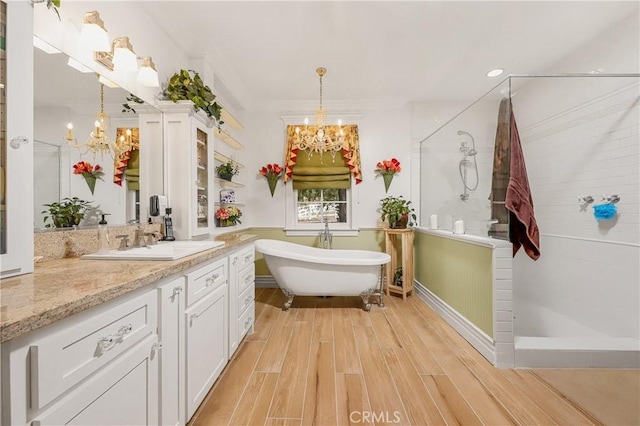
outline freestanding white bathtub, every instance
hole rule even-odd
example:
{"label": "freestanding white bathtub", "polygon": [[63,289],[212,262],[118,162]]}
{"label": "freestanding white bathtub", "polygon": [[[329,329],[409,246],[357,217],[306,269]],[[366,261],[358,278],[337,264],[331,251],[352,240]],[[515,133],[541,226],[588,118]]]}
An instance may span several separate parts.
{"label": "freestanding white bathtub", "polygon": [[378,290],[381,266],[391,261],[389,254],[379,252],[359,250],[330,250],[310,247],[278,240],[260,239],[255,242],[255,250],[263,254],[268,267],[286,297],[283,310],[289,310],[295,295],[308,296],[361,296],[364,304],[364,310],[369,311],[371,307],[370,298],[374,293],[378,296],[378,305],[383,307],[382,296]]}

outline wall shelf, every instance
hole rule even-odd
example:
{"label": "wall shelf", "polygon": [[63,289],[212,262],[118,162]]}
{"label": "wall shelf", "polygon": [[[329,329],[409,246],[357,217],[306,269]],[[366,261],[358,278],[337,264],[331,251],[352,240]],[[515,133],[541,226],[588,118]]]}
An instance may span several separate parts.
{"label": "wall shelf", "polygon": [[218,178],[215,178],[216,183],[222,187],[233,188],[241,188],[245,186],[243,184]]}
{"label": "wall shelf", "polygon": [[244,149],[244,145],[243,145],[226,132],[223,130],[219,130],[218,128],[214,128],[214,133],[215,137],[233,148],[237,150],[241,150]]}
{"label": "wall shelf", "polygon": [[224,123],[227,124],[234,129],[239,130],[243,130],[244,128],[242,124],[228,111],[223,107],[222,111],[221,112],[221,118]]}
{"label": "wall shelf", "polygon": [[245,207],[245,204],[239,203],[231,203],[215,202],[214,205],[216,208],[221,207],[227,207],[231,206],[240,207]]}
{"label": "wall shelf", "polygon": [[222,163],[232,162],[240,168],[244,168],[244,165],[219,152],[218,151],[214,151],[214,159]]}

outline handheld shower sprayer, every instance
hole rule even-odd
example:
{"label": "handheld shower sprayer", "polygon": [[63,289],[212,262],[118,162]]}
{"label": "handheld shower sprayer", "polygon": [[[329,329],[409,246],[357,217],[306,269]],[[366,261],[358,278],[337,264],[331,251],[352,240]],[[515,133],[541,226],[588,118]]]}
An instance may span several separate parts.
{"label": "handheld shower sprayer", "polygon": [[[464,190],[460,197],[461,201],[467,201],[469,198],[469,192],[474,191],[477,189],[479,182],[476,155],[478,153],[475,146],[475,141],[472,135],[468,132],[460,130],[456,132],[459,135],[466,135],[470,137],[471,141],[471,145],[470,147],[466,141],[462,141],[459,150],[464,153],[464,157],[459,164],[459,172],[463,184]],[[468,157],[473,157],[473,166],[475,171],[476,179],[475,185],[469,187],[467,180],[467,170],[471,163]]]}

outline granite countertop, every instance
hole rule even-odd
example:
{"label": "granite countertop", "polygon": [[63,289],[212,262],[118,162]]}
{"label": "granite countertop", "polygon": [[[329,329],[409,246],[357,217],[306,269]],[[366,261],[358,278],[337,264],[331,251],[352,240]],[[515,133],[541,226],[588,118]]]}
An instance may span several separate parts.
{"label": "granite countertop", "polygon": [[131,261],[109,260],[82,260],[78,257],[55,260],[36,264],[34,273],[0,280],[0,344],[125,294],[192,267],[213,258],[225,255],[241,246],[257,239],[255,235],[239,234],[220,235],[214,239],[225,241],[225,245],[208,250],[174,261]]}

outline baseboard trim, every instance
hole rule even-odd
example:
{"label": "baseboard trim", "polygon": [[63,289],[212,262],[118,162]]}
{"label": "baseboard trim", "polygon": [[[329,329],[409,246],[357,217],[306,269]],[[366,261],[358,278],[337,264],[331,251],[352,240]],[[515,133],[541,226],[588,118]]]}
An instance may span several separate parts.
{"label": "baseboard trim", "polygon": [[418,297],[422,300],[444,319],[450,325],[460,334],[479,352],[494,365],[496,365],[496,354],[493,339],[463,316],[457,311],[420,283],[414,280],[414,288]]}
{"label": "baseboard trim", "polygon": [[277,288],[279,287],[273,276],[269,275],[264,275],[266,276],[256,276],[255,279],[255,287],[258,288]]}

